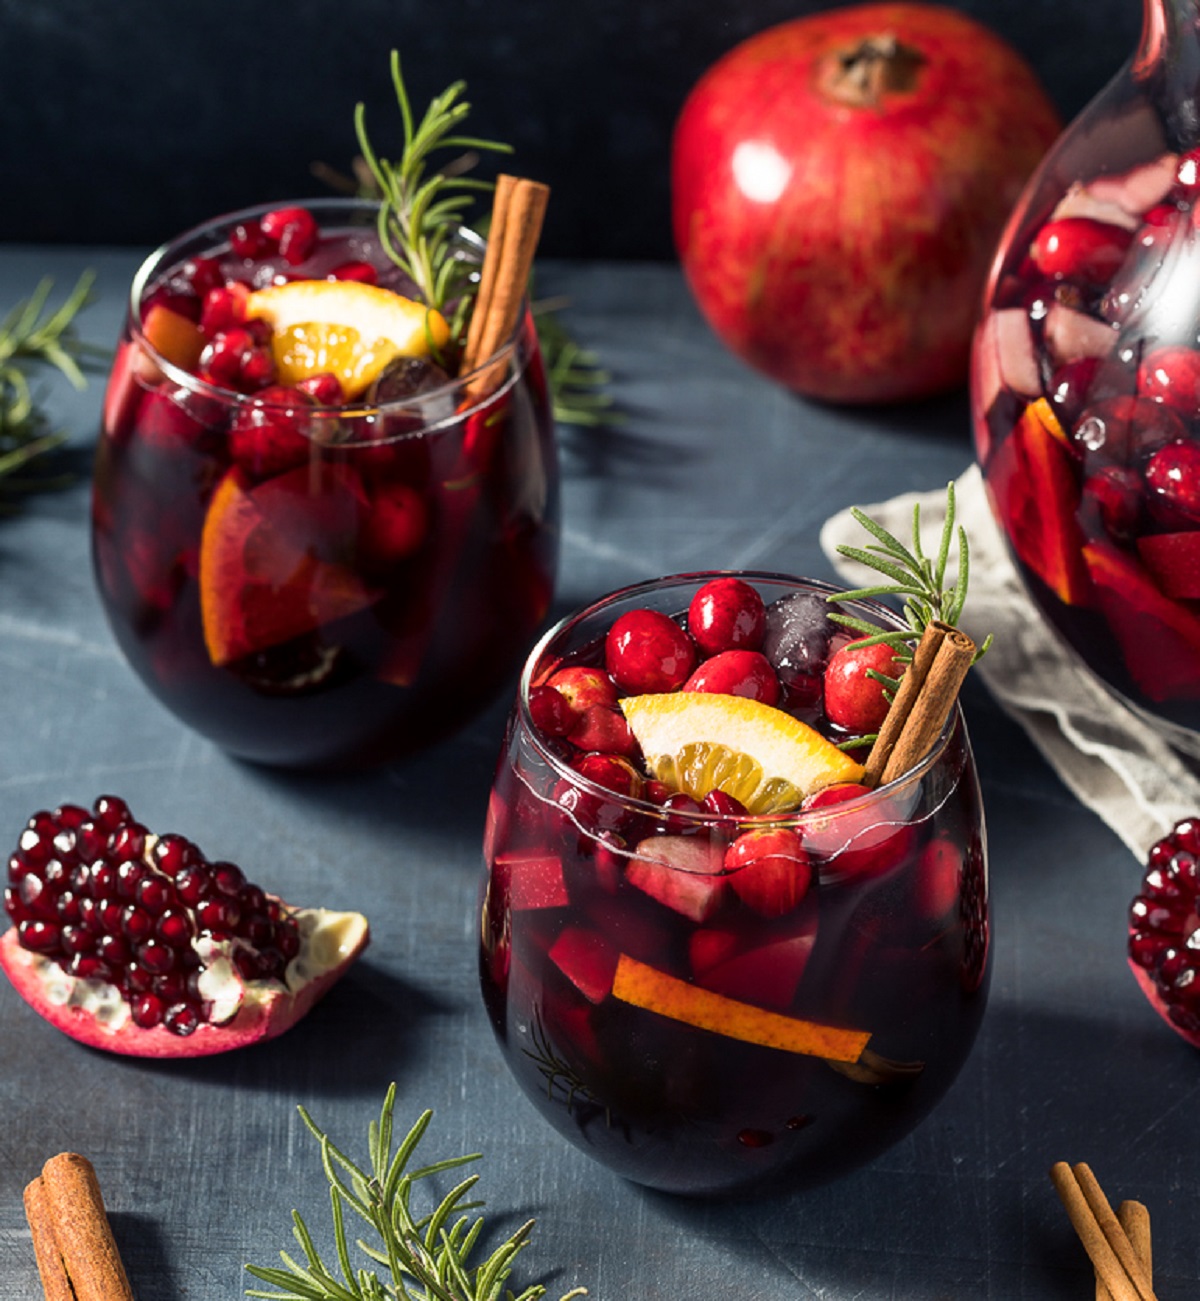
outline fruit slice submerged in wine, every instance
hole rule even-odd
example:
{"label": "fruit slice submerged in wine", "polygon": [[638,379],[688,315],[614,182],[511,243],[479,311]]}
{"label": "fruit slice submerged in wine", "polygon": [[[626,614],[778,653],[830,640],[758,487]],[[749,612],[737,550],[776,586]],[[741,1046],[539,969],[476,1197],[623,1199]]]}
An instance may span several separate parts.
{"label": "fruit slice submerged in wine", "polygon": [[1098,542],[1089,544],[1082,550],[1104,614],[1120,646],[1125,663],[1138,688],[1152,701],[1200,698],[1200,619],[1184,606],[1164,595],[1138,561],[1113,547]]}
{"label": "fruit slice submerged in wine", "polygon": [[717,788],[738,799],[753,814],[784,811],[797,807],[806,794],[835,782],[860,781],[863,767],[813,729],[782,710],[745,697],[702,693],[665,693],[627,697],[620,702],[654,778],[699,800]]}
{"label": "fruit slice submerged in wine", "polygon": [[[319,556],[334,550],[337,529],[318,519],[319,507],[308,496],[306,466],[248,489],[237,471],[227,472],[212,496],[201,537],[199,575],[201,609],[205,641],[212,662],[219,666],[280,644],[369,607],[378,597],[350,568]],[[311,516],[314,524],[305,537],[304,519]],[[346,501],[346,509],[352,514],[354,503]]]}
{"label": "fruit slice submerged in wine", "polygon": [[1010,439],[996,450],[988,467],[988,483],[1011,544],[1020,560],[1067,605],[1085,604],[1089,594],[1088,572],[1081,559],[1082,536],[1076,517],[1080,497],[1061,426],[1045,398],[1039,398],[1026,407]]}
{"label": "fruit slice submerged in wine", "polygon": [[789,1017],[698,987],[622,954],[617,963],[611,992],[616,999],[690,1025],[745,1042],[796,1053],[845,1062],[856,1062],[871,1039],[869,1033]]}
{"label": "fruit slice submerged in wine", "polygon": [[278,1036],[298,1021],[348,968],[369,941],[368,925],[362,914],[290,906],[251,883],[233,863],[208,860],[195,844],[178,835],[156,836],[134,820],[124,802],[110,796],[98,798],[91,811],[71,804],[32,816],[11,858],[4,907],[14,925],[0,937],[0,965],[22,998],[51,1024],[84,1044],[125,1055],[162,1058],[212,1055]]}
{"label": "fruit slice submerged in wine", "polygon": [[355,281],[323,281],[307,280],[274,286],[251,293],[246,302],[246,318],[266,320],[272,328],[271,346],[280,383],[292,385],[321,374],[337,375],[347,400],[360,396],[398,356],[423,357],[444,347],[449,341],[449,328],[439,312],[384,288]]}

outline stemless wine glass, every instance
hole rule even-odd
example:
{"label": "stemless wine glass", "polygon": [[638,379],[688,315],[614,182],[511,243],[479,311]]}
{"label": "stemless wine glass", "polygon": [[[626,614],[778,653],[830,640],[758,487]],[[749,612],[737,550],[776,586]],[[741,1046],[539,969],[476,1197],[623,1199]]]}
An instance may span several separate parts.
{"label": "stemless wine glass", "polygon": [[[673,576],[616,592],[559,623],[542,638],[527,660],[495,777],[485,835],[480,968],[484,1001],[505,1060],[522,1089],[554,1127],[594,1159],[639,1183],[687,1195],[754,1191],[822,1182],[873,1158],[911,1129],[947,1091],[969,1052],[984,1011],[990,969],[985,819],[969,740],[957,706],[932,751],[898,780],[839,803],[773,816],[685,810],[614,792],[581,773],[576,747],[538,731],[530,696],[565,665],[604,665],[605,631],[626,611],[649,607],[682,621],[693,594],[714,574]],[[778,575],[742,573],[769,606],[800,593],[831,594],[828,585]],[[827,728],[806,684],[783,704],[820,729]],[[738,846],[760,836],[773,837],[766,880]],[[852,612],[893,627],[896,618],[874,603],[857,603]]]}
{"label": "stemless wine glass", "polygon": [[[144,683],[180,719],[233,754],[266,763],[303,766],[368,762],[412,750],[448,733],[483,706],[517,666],[550,606],[558,550],[559,488],[550,404],[534,325],[527,311],[503,346],[474,373],[413,387],[405,362],[395,364],[358,401],[334,406],[321,394],[269,387],[242,393],[201,378],[181,356],[204,304],[205,286],[239,278],[255,288],[296,278],[365,278],[405,294],[407,285],[378,245],[375,204],[320,199],[304,205],[320,225],[315,247],[298,263],[247,242],[265,209],[221,217],[159,248],[137,272],[106,396],[93,493],[93,554],[101,599],[120,647]],[[478,262],[481,242],[463,232],[461,256]],[[475,380],[485,373],[490,388],[479,397]]]}

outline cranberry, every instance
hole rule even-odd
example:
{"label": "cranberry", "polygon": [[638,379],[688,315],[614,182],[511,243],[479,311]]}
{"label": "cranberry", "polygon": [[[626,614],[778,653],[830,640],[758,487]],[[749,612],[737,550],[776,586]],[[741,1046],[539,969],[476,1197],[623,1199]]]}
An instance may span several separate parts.
{"label": "cranberry", "polygon": [[799,834],[790,828],[778,827],[751,830],[738,837],[726,851],[724,865],[731,874],[729,879],[734,892],[753,911],[768,917],[777,917],[794,910],[807,894],[812,878],[812,867]]}
{"label": "cranberry", "polygon": [[1145,478],[1151,510],[1159,521],[1168,524],[1200,524],[1200,444],[1185,440],[1178,440],[1163,447],[1154,453],[1146,467]]}
{"label": "cranberry", "polygon": [[[1140,476],[1133,470],[1119,466],[1105,466],[1084,481],[1081,502],[1081,516],[1092,535],[1105,535],[1121,544],[1130,542],[1135,535],[1140,517],[1142,496]],[[1091,525],[1093,512],[1097,529]]]}
{"label": "cranberry", "polygon": [[575,718],[568,734],[571,743],[580,749],[627,756],[634,756],[640,748],[624,715],[619,709],[598,704],[587,707],[581,716]]}
{"label": "cranberry", "polygon": [[591,753],[581,756],[575,763],[574,768],[582,777],[619,795],[629,798],[637,799],[641,797],[643,778],[628,760],[618,755],[599,753]]}
{"label": "cranberry", "polygon": [[272,241],[264,234],[258,222],[237,223],[230,232],[230,245],[233,252],[237,255],[248,260],[261,258],[273,251]]}
{"label": "cranberry", "polygon": [[898,677],[903,667],[891,647],[884,643],[862,646],[861,639],[850,643],[835,653],[829,663],[824,682],[824,707],[829,720],[837,726],[851,732],[870,733],[878,730],[887,714],[890,704],[884,694],[885,685],[876,675],[892,678]]}
{"label": "cranberry", "polygon": [[685,792],[676,791],[669,794],[660,804],[665,816],[656,826],[657,832],[674,835],[682,835],[703,830],[702,816],[705,810],[701,802]]}
{"label": "cranberry", "polygon": [[717,653],[702,663],[691,675],[681,689],[686,692],[701,692],[741,696],[772,706],[777,704],[780,694],[779,682],[770,663],[761,652],[748,650],[728,650]]}
{"label": "cranberry", "polygon": [[590,705],[601,705],[616,708],[618,700],[618,691],[613,679],[601,669],[589,666],[568,666],[557,671],[548,678],[547,685],[559,692],[566,700],[574,713],[581,716]]}
{"label": "cranberry", "polygon": [[1132,239],[1132,232],[1128,229],[1085,217],[1069,217],[1047,222],[1038,233],[1032,248],[1032,258],[1043,274],[1053,278],[1077,281],[1092,285],[1104,285],[1112,278],[1123,262]]}
{"label": "cranberry", "polygon": [[727,650],[740,649],[754,651],[760,649],[766,625],[765,605],[758,591],[743,580],[733,577],[722,577],[710,581],[698,589],[690,602],[687,619],[687,629],[702,654],[710,656]]}
{"label": "cranberry", "polygon": [[1171,440],[1185,437],[1186,426],[1180,417],[1170,406],[1143,396],[1123,395],[1101,400],[1085,408],[1072,431],[1072,449],[1085,457],[1089,463],[1131,465]]}
{"label": "cranberry", "polygon": [[1139,394],[1172,407],[1188,420],[1195,418],[1200,411],[1200,351],[1180,346],[1166,346],[1155,349],[1142,360],[1137,372],[1137,389]]}
{"label": "cranberry", "polygon": [[665,614],[650,609],[634,609],[620,616],[609,629],[605,645],[606,667],[619,688],[631,694],[672,692],[678,690],[688,678],[696,662],[695,647],[685,631]]}
{"label": "cranberry", "polygon": [[531,688],[528,699],[530,715],[534,726],[538,731],[548,736],[565,736],[577,721],[565,696],[547,683]]}

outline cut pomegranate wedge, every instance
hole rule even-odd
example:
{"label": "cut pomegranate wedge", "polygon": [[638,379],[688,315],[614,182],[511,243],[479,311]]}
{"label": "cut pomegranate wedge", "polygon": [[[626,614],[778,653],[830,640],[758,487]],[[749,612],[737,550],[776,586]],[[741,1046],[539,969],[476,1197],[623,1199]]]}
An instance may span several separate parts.
{"label": "cut pomegranate wedge", "polygon": [[369,943],[368,925],[362,914],[292,907],[250,883],[233,863],[208,860],[193,843],[178,835],[155,835],[134,820],[123,800],[103,795],[90,810],[72,804],[32,815],[8,864],[4,907],[14,925],[0,938],[0,964],[21,997],[51,1024],[86,1045],[125,1055],[161,1058],[211,1055],[276,1037],[301,1019]]}

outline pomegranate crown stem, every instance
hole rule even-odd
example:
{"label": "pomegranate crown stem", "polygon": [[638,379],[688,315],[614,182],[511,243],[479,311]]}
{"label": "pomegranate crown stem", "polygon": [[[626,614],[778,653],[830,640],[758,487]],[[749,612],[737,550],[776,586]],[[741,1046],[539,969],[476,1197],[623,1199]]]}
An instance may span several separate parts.
{"label": "pomegranate crown stem", "polygon": [[[476,1174],[463,1178],[443,1196],[427,1211],[413,1207],[414,1192],[427,1186],[420,1182],[481,1159],[479,1153],[447,1158],[410,1169],[415,1152],[431,1123],[433,1111],[423,1111],[397,1146],[394,1142],[395,1085],[388,1088],[378,1122],[371,1122],[368,1133],[369,1165],[363,1169],[335,1146],[303,1107],[297,1108],[303,1121],[320,1145],[322,1165],[329,1184],[338,1275],[323,1262],[301,1213],[293,1211],[293,1235],[306,1256],[303,1264],[281,1251],[285,1268],[245,1265],[248,1274],[277,1290],[247,1289],[246,1296],[277,1301],[376,1301],[385,1296],[422,1301],[483,1301],[503,1294],[515,1301],[540,1301],[547,1290],[535,1284],[516,1294],[504,1289],[516,1257],[529,1244],[534,1221],[526,1221],[477,1265],[469,1260],[482,1232],[484,1220],[463,1215],[481,1204],[464,1200],[479,1180]],[[390,1285],[382,1283],[373,1268],[353,1268],[344,1210],[351,1210],[373,1230],[379,1243],[356,1242],[369,1261],[388,1270]],[[561,1301],[587,1296],[586,1289],[577,1286],[562,1296]],[[411,1290],[413,1283],[423,1289],[420,1295]]]}

